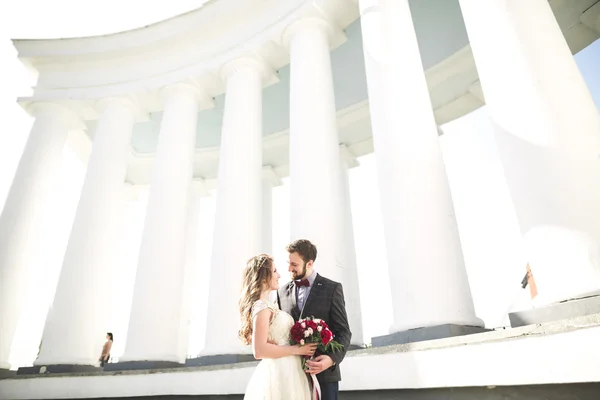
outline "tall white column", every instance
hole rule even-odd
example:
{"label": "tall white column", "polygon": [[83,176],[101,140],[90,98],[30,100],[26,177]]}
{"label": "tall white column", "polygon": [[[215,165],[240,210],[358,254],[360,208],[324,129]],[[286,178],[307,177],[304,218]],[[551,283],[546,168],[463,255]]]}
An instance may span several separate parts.
{"label": "tall white column", "polygon": [[523,261],[523,272],[529,263],[537,285],[539,305],[600,293],[600,157],[600,116],[549,5],[546,0],[493,0],[482,2],[475,0],[460,0],[461,7],[508,185],[523,236],[527,259]]}
{"label": "tall white column", "polygon": [[294,22],[284,33],[284,40],[290,48],[291,61],[290,104],[290,131],[291,239],[308,239],[317,246],[318,254],[315,264],[319,273],[344,285],[344,292],[353,331],[352,344],[362,344],[362,329],[360,325],[360,309],[355,256],[348,256],[354,253],[353,243],[346,234],[347,215],[343,183],[344,172],[341,164],[330,56],[330,46],[337,32],[323,19],[310,18]]}
{"label": "tall white column", "polygon": [[481,326],[483,321],[476,318],[462,253],[449,186],[438,140],[438,133],[431,105],[408,0],[360,0],[361,20],[373,136],[381,199],[394,315],[390,333],[417,328],[449,324]]}
{"label": "tall white column", "polygon": [[123,204],[123,194],[130,140],[137,108],[131,101],[123,99],[110,99],[99,102],[101,112],[94,138],[92,150],[82,190],[65,255],[54,300],[48,315],[42,339],[43,344],[35,365],[64,364],[96,365],[106,332],[107,313],[111,304],[107,291],[113,278],[111,261],[116,250],[115,238]]}
{"label": "tall white column", "polygon": [[185,237],[190,183],[192,179],[197,123],[201,95],[195,87],[182,83],[166,87],[163,92],[164,110],[160,128],[159,138],[150,189],[138,264],[125,352],[119,361],[156,361],[179,362],[180,319],[185,259]]}
{"label": "tall white column", "polygon": [[262,88],[266,70],[261,63],[252,59],[238,59],[227,64],[222,70],[222,78],[226,83],[226,93],[220,153],[214,235],[209,290],[205,347],[200,355],[237,354],[245,353],[249,350],[243,347],[237,335],[240,320],[237,302],[241,288],[242,271],[248,259],[260,253],[262,245],[262,139]]}
{"label": "tall white column", "polygon": [[203,278],[197,260],[197,246],[200,206],[199,202],[201,193],[205,192],[203,183],[199,181],[192,181],[190,185],[187,209],[187,223],[185,237],[185,262],[183,288],[181,292],[182,299],[181,304],[180,326],[179,337],[178,362],[185,363],[188,354],[191,310],[193,296],[192,292],[197,284],[198,280]]}
{"label": "tall white column", "polygon": [[314,18],[297,21],[285,30],[283,38],[290,51],[290,159],[291,239],[308,239],[317,246],[318,254],[315,264],[320,273],[341,283],[344,274],[340,256],[337,252],[337,238],[334,234],[340,225],[342,214],[339,209],[340,195],[339,191],[340,159],[334,94],[330,56],[330,44],[334,29],[323,19]]}
{"label": "tall white column", "polygon": [[111,357],[118,360],[123,353],[125,348],[129,318],[130,304],[133,292],[136,266],[136,254],[131,252],[132,248],[138,250],[141,236],[141,225],[133,223],[133,215],[139,213],[140,199],[145,191],[143,185],[135,185],[126,181],[123,186],[120,215],[117,234],[115,236],[117,250],[112,258],[111,267],[111,282],[105,290],[109,293],[110,309],[106,326],[103,331],[112,333],[115,339],[111,349]]}
{"label": "tall white column", "polygon": [[62,152],[69,130],[75,121],[75,116],[68,109],[55,104],[39,103],[32,106],[31,112],[35,119],[21,159],[18,166],[0,218],[0,369],[10,368],[8,361],[20,313],[24,303],[30,276],[33,271],[31,255],[35,253],[39,238],[36,231],[44,217],[44,207],[52,187]]}
{"label": "tall white column", "polygon": [[361,301],[360,296],[354,235],[354,230],[351,204],[349,180],[349,169],[351,161],[358,165],[358,164],[350,152],[345,146],[341,146],[342,153],[340,171],[340,180],[342,201],[338,206],[343,211],[342,222],[339,227],[338,237],[342,239],[338,241],[339,251],[343,258],[343,264],[346,268],[346,272],[344,275],[343,283],[345,292],[353,295],[345,297],[348,319],[352,334],[351,344],[360,345],[365,344],[363,331]]}
{"label": "tall white column", "polygon": [[263,190],[262,195],[262,242],[261,252],[268,254],[272,254],[273,230],[273,225],[272,221],[273,213],[273,188],[281,184],[279,177],[271,166],[263,167],[263,173],[262,177],[263,179],[262,186]]}
{"label": "tall white column", "polygon": [[[261,253],[273,254],[273,188],[282,184],[280,179],[272,166],[265,166],[263,169],[263,182],[262,205],[262,230]],[[277,301],[277,292],[273,291],[270,295],[270,301],[275,302]],[[280,280],[280,284],[284,284],[285,280]],[[276,249],[280,251],[284,249]]]}

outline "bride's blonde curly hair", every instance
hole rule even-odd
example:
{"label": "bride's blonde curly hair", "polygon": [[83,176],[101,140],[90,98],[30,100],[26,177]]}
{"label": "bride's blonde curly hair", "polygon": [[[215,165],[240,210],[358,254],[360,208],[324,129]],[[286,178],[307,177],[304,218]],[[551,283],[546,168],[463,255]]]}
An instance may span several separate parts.
{"label": "bride's blonde curly hair", "polygon": [[272,269],[273,259],[270,255],[264,254],[260,254],[248,260],[247,264],[243,272],[242,287],[241,296],[239,302],[239,308],[242,325],[238,334],[239,337],[245,345],[251,344],[252,338],[252,329],[253,323],[252,308],[255,302],[260,299],[261,294],[265,288],[265,284],[269,286],[272,276]]}

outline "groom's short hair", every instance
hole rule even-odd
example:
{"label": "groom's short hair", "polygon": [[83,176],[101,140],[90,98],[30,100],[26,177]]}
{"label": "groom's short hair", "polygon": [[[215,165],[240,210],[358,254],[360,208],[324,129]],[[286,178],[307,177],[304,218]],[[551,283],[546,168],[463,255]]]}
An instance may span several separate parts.
{"label": "groom's short hair", "polygon": [[307,263],[312,260],[314,262],[317,256],[317,250],[315,245],[308,240],[304,239],[300,239],[293,241],[287,245],[286,249],[290,254],[295,252],[298,253],[305,263]]}

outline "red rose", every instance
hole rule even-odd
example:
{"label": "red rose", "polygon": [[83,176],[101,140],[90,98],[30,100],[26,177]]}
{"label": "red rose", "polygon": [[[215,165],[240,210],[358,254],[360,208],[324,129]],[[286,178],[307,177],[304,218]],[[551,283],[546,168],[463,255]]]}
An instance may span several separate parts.
{"label": "red rose", "polygon": [[321,332],[321,340],[323,345],[326,345],[332,340],[333,336],[332,332],[328,329],[323,329]]}
{"label": "red rose", "polygon": [[293,340],[298,343],[304,338],[304,330],[302,327],[300,323],[295,323],[291,329],[290,333]]}
{"label": "red rose", "polygon": [[307,328],[311,328],[314,331],[318,330],[317,329],[317,324],[312,320],[306,320],[306,326]]}

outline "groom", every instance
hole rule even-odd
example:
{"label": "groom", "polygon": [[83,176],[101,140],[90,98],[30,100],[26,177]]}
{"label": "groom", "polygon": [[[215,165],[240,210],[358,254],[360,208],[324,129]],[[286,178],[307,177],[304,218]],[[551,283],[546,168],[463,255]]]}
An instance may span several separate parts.
{"label": "groom", "polygon": [[316,374],[321,388],[322,400],[338,400],[338,385],[341,378],[339,365],[343,359],[350,345],[351,335],[346,312],[342,285],[318,274],[314,269],[314,264],[317,254],[317,249],[310,241],[301,239],[291,242],[286,249],[289,254],[288,263],[292,281],[278,289],[277,298],[280,309],[290,314],[296,321],[302,318],[311,317],[322,319],[328,324],[334,335],[334,339],[344,346],[343,350],[333,353],[319,355],[312,361],[307,361],[307,373]]}

